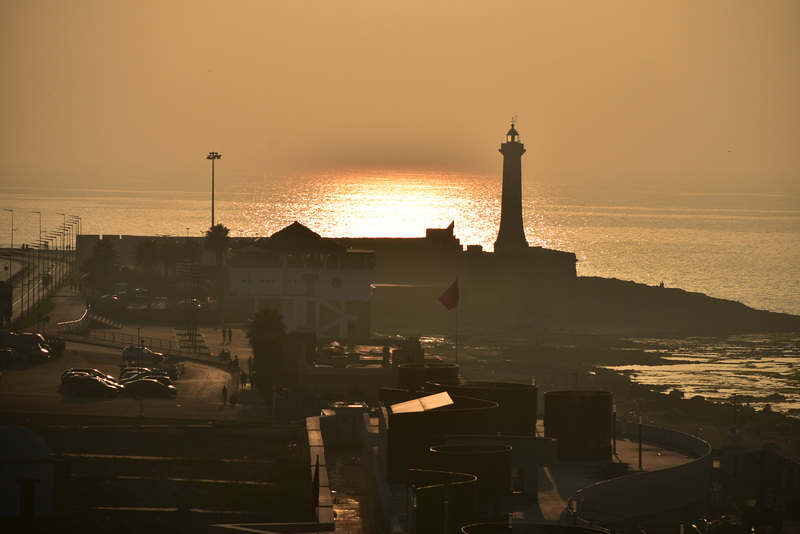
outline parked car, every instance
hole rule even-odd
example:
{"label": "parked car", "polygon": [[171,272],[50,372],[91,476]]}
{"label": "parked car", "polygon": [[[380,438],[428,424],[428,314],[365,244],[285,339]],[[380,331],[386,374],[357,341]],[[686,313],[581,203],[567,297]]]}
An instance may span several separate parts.
{"label": "parked car", "polygon": [[119,380],[123,384],[128,384],[144,378],[153,379],[158,381],[166,385],[173,385],[172,381],[165,373],[148,371],[141,371],[143,372],[129,374]]}
{"label": "parked car", "polygon": [[197,299],[184,299],[179,301],[175,304],[175,308],[182,310],[187,310],[193,307],[199,310],[203,308],[203,304]]}
{"label": "parked car", "polygon": [[66,349],[66,343],[64,339],[58,338],[47,338],[46,341],[51,357],[59,357]]}
{"label": "parked car", "polygon": [[70,395],[79,396],[113,397],[121,395],[125,390],[125,387],[121,385],[112,383],[99,377],[91,376],[87,374],[76,373],[69,375],[63,385],[64,392]]}
{"label": "parked car", "polygon": [[28,357],[27,355],[12,348],[3,347],[5,348],[0,348],[0,365],[5,366],[14,365],[20,363],[24,363],[28,361]]}
{"label": "parked car", "polygon": [[129,395],[140,396],[167,397],[177,395],[177,390],[174,386],[164,384],[153,378],[143,378],[131,381],[126,383],[124,392]]}
{"label": "parked car", "polygon": [[161,352],[156,352],[146,347],[128,346],[123,349],[122,356],[128,362],[132,364],[142,361],[156,365],[160,363],[164,360],[164,356]]}
{"label": "parked car", "polygon": [[79,374],[83,374],[103,379],[115,383],[119,383],[112,375],[108,375],[102,372],[97,369],[87,368],[70,368],[62,372],[61,379],[62,385],[68,377],[74,375]]}
{"label": "parked car", "polygon": [[0,347],[13,349],[26,355],[33,361],[37,362],[46,360],[50,358],[50,351],[44,339],[40,334],[30,333],[24,333],[20,334],[3,330],[0,333]]}
{"label": "parked car", "polygon": [[131,376],[140,372],[155,373],[164,373],[159,369],[147,367],[141,367],[134,365],[131,366],[125,365],[120,368],[119,379],[121,381]]}

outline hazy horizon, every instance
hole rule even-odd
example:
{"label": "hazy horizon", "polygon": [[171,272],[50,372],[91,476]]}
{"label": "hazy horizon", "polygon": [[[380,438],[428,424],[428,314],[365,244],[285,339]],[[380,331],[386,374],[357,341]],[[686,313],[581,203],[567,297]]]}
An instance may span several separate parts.
{"label": "hazy horizon", "polygon": [[758,2],[730,0],[650,2],[510,2],[469,5],[450,1],[389,4],[360,1],[328,3],[168,1],[110,2],[87,0],[76,2],[5,2],[0,5],[2,145],[0,185],[128,188],[141,183],[157,188],[210,188],[209,150],[224,155],[217,163],[218,189],[245,178],[324,169],[406,169],[501,174],[499,147],[514,115],[526,149],[525,178],[599,184],[611,181],[659,187],[697,187],[718,191],[795,192],[800,174],[797,142],[800,137],[800,3],[791,1]]}

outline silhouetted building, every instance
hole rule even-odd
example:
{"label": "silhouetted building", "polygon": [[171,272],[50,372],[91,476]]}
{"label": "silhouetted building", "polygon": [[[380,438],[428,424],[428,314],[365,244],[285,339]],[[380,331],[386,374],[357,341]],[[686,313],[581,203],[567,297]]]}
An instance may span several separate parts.
{"label": "silhouetted building", "polygon": [[55,465],[51,457],[50,448],[41,436],[29,428],[13,425],[0,426],[0,493],[3,497],[0,501],[0,518],[19,517],[27,520],[42,517],[52,517],[55,512]]}
{"label": "silhouetted building", "polygon": [[297,221],[267,238],[259,238],[249,245],[230,251],[227,258],[230,291],[233,299],[244,303],[252,313],[264,307],[276,309],[282,314],[288,331],[316,332],[318,337],[344,339],[354,336],[365,338],[370,336],[370,283],[374,268],[375,256],[371,251],[347,249],[334,240],[323,238]]}

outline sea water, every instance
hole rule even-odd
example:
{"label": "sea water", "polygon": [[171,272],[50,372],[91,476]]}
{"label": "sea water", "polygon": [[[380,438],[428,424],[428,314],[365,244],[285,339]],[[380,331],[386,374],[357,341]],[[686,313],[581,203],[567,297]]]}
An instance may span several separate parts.
{"label": "sea water", "polygon": [[[523,185],[523,214],[528,244],[576,253],[578,275],[616,278],[654,285],[660,284],[738,301],[755,308],[800,315],[800,196],[787,194],[735,193],[609,184],[591,186],[526,180]],[[216,181],[214,220],[230,228],[232,236],[267,236],[297,220],[324,237],[424,237],[426,228],[443,228],[455,221],[455,233],[463,245],[480,245],[492,251],[500,218],[501,178],[495,175],[385,171],[343,171],[277,175]],[[69,187],[33,188],[0,184],[0,207],[14,211],[14,244],[37,242],[41,211],[43,235],[57,233],[65,222],[80,216],[82,234],[200,236],[211,226],[211,196],[209,191],[166,189],[163,183],[129,187],[117,182],[114,187],[87,189]],[[11,212],[0,212],[0,245],[7,246],[11,243]]]}
{"label": "sea water", "polygon": [[[735,192],[725,189],[610,183],[564,183],[553,180],[523,180],[523,216],[528,244],[576,253],[578,276],[599,276],[674,287],[741,302],[754,308],[800,315],[800,197],[795,194],[771,194],[759,191]],[[297,220],[324,237],[421,237],[427,228],[444,228],[452,221],[462,245],[480,245],[492,251],[500,219],[501,177],[497,175],[382,170],[288,173],[228,180],[220,173],[214,197],[214,221],[229,227],[232,236],[268,236]],[[76,229],[79,216],[82,234],[201,236],[211,225],[211,195],[203,181],[177,189],[167,181],[133,182],[122,180],[89,189],[62,184],[51,188],[34,188],[19,184],[0,184],[0,207],[14,212],[14,244],[37,242],[40,211],[43,236],[58,234],[66,221]],[[749,384],[746,390],[789,392],[790,400],[776,403],[782,409],[797,408],[798,351],[796,342],[779,353],[740,342],[739,348],[722,347],[715,342],[678,350],[675,365],[624,369],[640,382],[682,384],[686,393],[722,398],[739,384]],[[7,247],[11,240],[11,211],[0,212],[0,243]],[[763,362],[777,367],[762,370]]]}

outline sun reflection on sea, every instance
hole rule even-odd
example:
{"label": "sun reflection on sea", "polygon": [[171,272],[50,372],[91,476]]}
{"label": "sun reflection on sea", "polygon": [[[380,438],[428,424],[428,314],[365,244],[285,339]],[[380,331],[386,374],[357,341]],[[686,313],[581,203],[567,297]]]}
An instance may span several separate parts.
{"label": "sun reflection on sea", "polygon": [[[268,235],[297,220],[324,237],[407,237],[424,236],[426,228],[442,228],[455,221],[457,235],[464,244],[490,245],[495,238],[500,214],[499,193],[501,184],[482,175],[399,171],[382,171],[321,172],[311,175],[293,175],[294,188],[274,187],[273,180],[267,179],[253,192],[254,200],[246,213],[242,213],[248,224],[237,231],[237,235]],[[482,193],[476,197],[476,189]]]}

